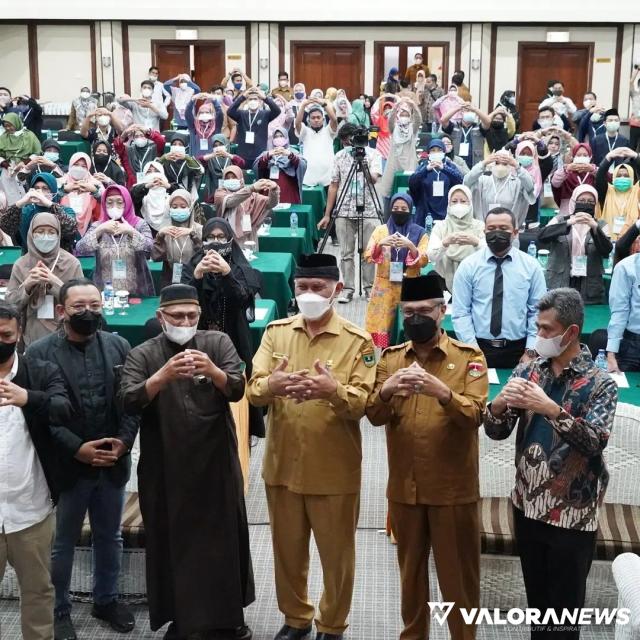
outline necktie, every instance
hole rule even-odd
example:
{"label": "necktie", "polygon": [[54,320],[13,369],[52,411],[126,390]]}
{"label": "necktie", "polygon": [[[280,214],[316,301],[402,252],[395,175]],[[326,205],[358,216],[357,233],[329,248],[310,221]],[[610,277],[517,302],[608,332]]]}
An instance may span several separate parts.
{"label": "necktie", "polygon": [[503,296],[503,289],[504,291],[503,281],[502,264],[507,256],[501,258],[494,256],[491,258],[496,264],[494,279],[493,293],[491,313],[490,330],[491,334],[495,337],[499,336],[502,330]]}

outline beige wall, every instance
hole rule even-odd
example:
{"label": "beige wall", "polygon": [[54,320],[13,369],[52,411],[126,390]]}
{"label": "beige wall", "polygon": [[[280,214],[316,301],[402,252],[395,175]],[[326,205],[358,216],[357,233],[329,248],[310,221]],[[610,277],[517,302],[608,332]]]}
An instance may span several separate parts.
{"label": "beige wall", "polygon": [[8,87],[14,95],[19,94],[30,94],[29,58],[28,51],[27,29],[26,25],[0,25],[0,85]]}

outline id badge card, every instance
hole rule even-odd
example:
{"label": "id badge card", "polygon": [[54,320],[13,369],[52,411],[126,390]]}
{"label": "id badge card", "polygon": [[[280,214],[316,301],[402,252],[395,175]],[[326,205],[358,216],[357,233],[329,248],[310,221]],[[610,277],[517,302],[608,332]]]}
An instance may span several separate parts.
{"label": "id badge card", "polygon": [[199,146],[201,151],[208,151],[208,143],[209,145],[208,139],[204,138],[201,138],[199,142]]}
{"label": "id badge card", "polygon": [[136,182],[138,183],[142,183],[145,175],[144,172],[136,172]]}
{"label": "id badge card", "polygon": [[572,256],[572,265],[571,272],[574,277],[586,277],[587,273],[587,255],[581,256]]}
{"label": "id badge card", "polygon": [[278,167],[274,165],[270,167],[269,178],[271,180],[275,180],[279,179],[280,171]]}
{"label": "id badge card", "polygon": [[550,197],[548,198],[553,197],[552,185],[549,181],[545,181],[544,186],[544,190],[543,194],[545,198]]}
{"label": "id badge card", "polygon": [[69,195],[69,201],[70,205],[76,214],[83,212],[83,200],[82,196],[78,195]]}
{"label": "id badge card", "polygon": [[470,144],[467,142],[460,142],[459,149],[459,153],[458,155],[462,157],[467,157],[469,156],[470,148]]}
{"label": "id badge card", "polygon": [[122,259],[114,259],[112,265],[112,280],[119,280],[126,279],[127,275],[126,262]]}
{"label": "id badge card", "polygon": [[444,181],[439,180],[432,183],[433,187],[433,197],[443,197],[444,195]]}
{"label": "id badge card", "polygon": [[247,131],[245,134],[245,143],[248,144],[254,144],[255,142],[255,133],[251,131]]}
{"label": "id badge card", "polygon": [[172,284],[181,284],[181,279],[183,267],[183,263],[173,263],[172,268]]}
{"label": "id badge card", "polygon": [[614,234],[619,235],[621,232],[624,226],[626,219],[624,216],[616,216],[614,219],[613,228],[613,232]]}
{"label": "id badge card", "polygon": [[242,215],[241,228],[241,230],[245,233],[249,232],[250,233],[252,231],[251,218],[249,214],[246,213]]}
{"label": "id badge card", "polygon": [[43,303],[38,307],[37,312],[37,318],[50,320],[54,319],[54,299],[53,295],[45,295]]}
{"label": "id badge card", "polygon": [[403,263],[395,261],[390,263],[390,276],[389,281],[397,283],[403,281]]}

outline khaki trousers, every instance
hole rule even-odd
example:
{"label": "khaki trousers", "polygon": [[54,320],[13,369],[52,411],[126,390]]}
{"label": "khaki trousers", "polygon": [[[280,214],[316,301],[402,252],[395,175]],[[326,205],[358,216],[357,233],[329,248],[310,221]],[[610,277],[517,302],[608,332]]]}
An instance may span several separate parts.
{"label": "khaki trousers", "polygon": [[319,614],[315,619],[318,632],[341,635],[348,626],[346,622],[350,609],[353,590],[355,567],[355,535],[359,512],[359,494],[331,495],[308,495],[293,493],[283,486],[266,486],[266,490],[273,544],[276,591],[279,609],[285,615],[285,624],[295,628],[305,628],[312,623],[315,613],[314,605],[309,601],[307,587],[310,535],[312,531],[322,565],[324,589],[319,606]]}
{"label": "khaki trousers", "polygon": [[480,575],[480,542],[478,506],[476,502],[464,505],[446,506],[413,505],[388,501],[392,529],[397,539],[397,551],[401,577],[401,610],[404,626],[400,640],[424,640],[428,638],[430,614],[429,607],[428,556],[432,547],[443,601],[456,603],[447,619],[452,640],[474,640],[476,633],[476,625],[465,625],[458,608],[468,608],[479,607]]}
{"label": "khaki trousers", "polygon": [[16,573],[20,589],[21,625],[23,640],[53,640],[54,589],[51,582],[50,571],[51,550],[54,532],[54,515],[50,514],[43,521],[19,532],[7,534],[0,531],[0,583],[3,578],[7,562],[13,567]]}

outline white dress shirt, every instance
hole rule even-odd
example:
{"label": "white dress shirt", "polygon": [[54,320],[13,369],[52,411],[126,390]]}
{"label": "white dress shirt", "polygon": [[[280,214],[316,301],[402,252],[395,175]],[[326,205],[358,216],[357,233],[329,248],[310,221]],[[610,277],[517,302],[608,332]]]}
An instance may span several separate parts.
{"label": "white dress shirt", "polygon": [[[51,497],[43,470],[25,421],[22,408],[12,405],[0,405],[0,530],[7,534],[14,533],[30,527],[44,520],[52,511]],[[4,379],[11,381],[15,377],[18,367],[18,357],[14,356],[13,368]]]}

